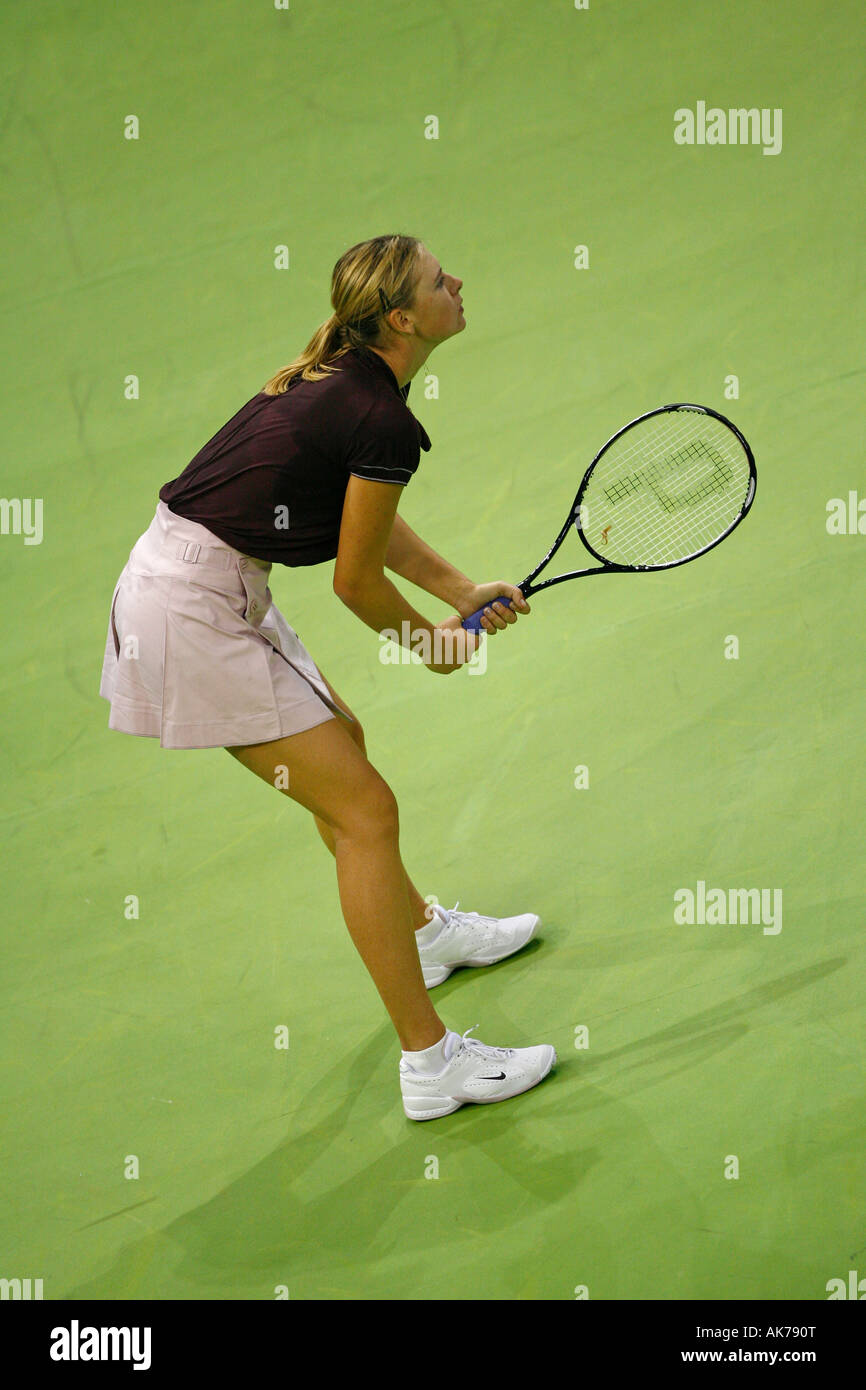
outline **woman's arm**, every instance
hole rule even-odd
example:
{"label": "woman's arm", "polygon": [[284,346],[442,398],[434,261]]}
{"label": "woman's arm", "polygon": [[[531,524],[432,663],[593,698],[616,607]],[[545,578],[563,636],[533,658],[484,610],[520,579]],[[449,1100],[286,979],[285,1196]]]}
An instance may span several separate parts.
{"label": "woman's arm", "polygon": [[344,604],[367,625],[380,634],[387,629],[399,634],[400,644],[412,650],[422,633],[432,660],[425,663],[433,670],[448,673],[468,661],[474,653],[477,643],[473,635],[465,631],[444,633],[441,625],[433,625],[414,609],[385,575],[384,570],[402,488],[397,485],[358,478],[351,475],[345,495],[333,584],[334,591]]}
{"label": "woman's arm", "polygon": [[466,618],[482,607],[494,603],[499,596],[508,596],[510,604],[482,618],[482,629],[492,634],[515,621],[517,612],[530,613],[530,607],[519,589],[506,581],[496,581],[476,585],[424,542],[399,515],[395,515],[392,531],[384,561],[386,567],[451,605],[461,617]]}
{"label": "woman's arm", "polygon": [[385,567],[452,606],[458,612],[465,610],[464,615],[475,610],[465,607],[476,586],[464,575],[426,544],[408,525],[403,518],[396,514],[384,559]]}

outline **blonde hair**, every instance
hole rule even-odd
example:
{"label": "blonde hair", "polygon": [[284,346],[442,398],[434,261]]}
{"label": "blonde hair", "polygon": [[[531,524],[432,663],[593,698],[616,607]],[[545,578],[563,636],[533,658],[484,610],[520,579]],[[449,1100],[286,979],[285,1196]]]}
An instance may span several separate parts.
{"label": "blonde hair", "polygon": [[411,308],[415,297],[422,243],[416,238],[404,234],[371,238],[352,247],[341,256],[332,271],[331,300],[334,313],[316,332],[302,353],[288,365],[280,369],[261,389],[268,395],[282,394],[296,376],[311,381],[319,380],[339,368],[328,365],[350,350],[378,343],[386,314],[395,308]]}

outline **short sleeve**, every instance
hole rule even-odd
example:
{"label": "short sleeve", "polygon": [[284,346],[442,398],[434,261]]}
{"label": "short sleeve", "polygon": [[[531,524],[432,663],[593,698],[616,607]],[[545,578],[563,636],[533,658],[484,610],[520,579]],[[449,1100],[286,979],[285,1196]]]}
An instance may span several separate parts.
{"label": "short sleeve", "polygon": [[425,430],[405,405],[393,409],[376,407],[368,413],[350,440],[345,461],[349,473],[369,480],[394,483],[405,486],[417,469],[420,459],[420,450],[429,451],[431,444]]}

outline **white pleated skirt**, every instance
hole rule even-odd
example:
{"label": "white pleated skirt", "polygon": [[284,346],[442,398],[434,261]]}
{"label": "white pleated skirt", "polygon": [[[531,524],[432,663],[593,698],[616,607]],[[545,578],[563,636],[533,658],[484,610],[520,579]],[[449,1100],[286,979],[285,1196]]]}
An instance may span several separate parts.
{"label": "white pleated skirt", "polygon": [[111,604],[99,694],[110,703],[109,729],[156,739],[166,748],[227,747],[270,741],[309,729],[333,717],[348,718],[332,699],[314,661],[273,601],[268,585],[271,564],[242,554],[199,524],[178,516],[159,500],[153,522],[135,544],[115,586]]}

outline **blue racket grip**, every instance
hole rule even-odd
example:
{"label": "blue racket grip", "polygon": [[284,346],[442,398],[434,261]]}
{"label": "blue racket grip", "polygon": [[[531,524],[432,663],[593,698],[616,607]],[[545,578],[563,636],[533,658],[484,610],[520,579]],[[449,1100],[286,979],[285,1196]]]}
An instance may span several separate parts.
{"label": "blue racket grip", "polygon": [[507,596],[499,596],[484,605],[462,622],[462,627],[467,630],[473,632],[485,631],[481,627],[481,619],[486,608],[491,607],[493,602],[499,602],[508,607],[513,607],[512,602]]}

